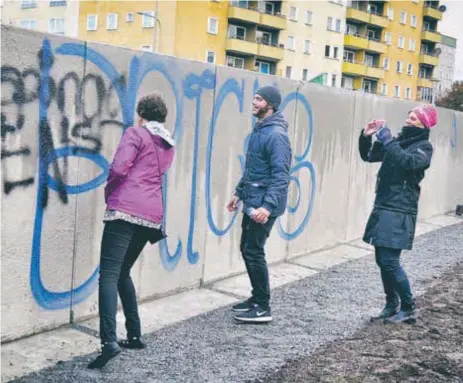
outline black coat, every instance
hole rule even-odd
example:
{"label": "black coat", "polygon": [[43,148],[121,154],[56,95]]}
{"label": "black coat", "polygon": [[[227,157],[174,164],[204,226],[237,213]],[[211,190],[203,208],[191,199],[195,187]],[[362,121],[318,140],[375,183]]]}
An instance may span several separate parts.
{"label": "black coat", "polygon": [[406,126],[402,130],[398,137],[385,146],[377,140],[372,146],[372,137],[365,137],[362,132],[359,141],[359,149],[362,160],[369,162],[382,162],[378,175],[376,186],[376,195],[374,207],[367,224],[363,240],[368,243],[378,247],[387,247],[399,249],[411,249],[413,244],[420,191],[420,183],[424,177],[426,169],[430,166],[433,150],[432,145],[429,141],[429,130]]}

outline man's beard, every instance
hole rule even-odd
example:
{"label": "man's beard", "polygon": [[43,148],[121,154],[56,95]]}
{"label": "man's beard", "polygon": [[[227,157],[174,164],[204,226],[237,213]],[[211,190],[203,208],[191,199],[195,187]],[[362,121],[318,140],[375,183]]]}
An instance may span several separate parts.
{"label": "man's beard", "polygon": [[267,113],[270,108],[271,107],[267,106],[264,108],[260,108],[255,112],[254,116],[258,118],[264,117],[266,113]]}

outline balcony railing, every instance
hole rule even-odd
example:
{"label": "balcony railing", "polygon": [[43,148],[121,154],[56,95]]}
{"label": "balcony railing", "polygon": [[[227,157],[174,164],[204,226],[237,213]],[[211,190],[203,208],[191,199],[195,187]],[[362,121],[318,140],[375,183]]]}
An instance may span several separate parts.
{"label": "balcony railing", "polygon": [[421,48],[420,53],[426,55],[434,57],[438,57],[438,55],[436,51],[437,50],[428,50]]}
{"label": "balcony railing", "polygon": [[248,4],[230,3],[230,7],[234,7],[239,8],[246,9],[258,12],[260,13],[274,16],[283,18],[287,19],[285,15],[281,14],[281,12],[276,12],[265,9],[260,9],[256,6],[255,6]]}
{"label": "balcony railing", "polygon": [[357,37],[364,39],[366,39],[370,41],[381,42],[381,40],[377,38],[366,35],[361,34],[356,32],[354,33],[349,31],[344,34]]}

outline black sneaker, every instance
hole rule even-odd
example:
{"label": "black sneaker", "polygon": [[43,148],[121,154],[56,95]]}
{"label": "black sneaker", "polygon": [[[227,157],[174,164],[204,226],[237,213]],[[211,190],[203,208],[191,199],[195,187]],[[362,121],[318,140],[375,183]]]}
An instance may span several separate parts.
{"label": "black sneaker", "polygon": [[87,367],[90,369],[98,369],[102,368],[112,359],[121,353],[122,351],[117,342],[111,342],[103,345],[100,353],[94,360],[89,363]]}
{"label": "black sneaker", "polygon": [[387,303],[381,312],[376,316],[372,316],[370,319],[371,322],[382,320],[392,317],[398,313],[400,307],[398,302],[393,302],[395,303]]}
{"label": "black sneaker", "polygon": [[262,309],[261,307],[256,304],[252,309],[246,312],[242,312],[234,316],[234,319],[239,322],[246,323],[267,323],[272,321],[271,311],[270,308],[266,309]]}
{"label": "black sneaker", "polygon": [[147,347],[146,343],[139,337],[134,337],[126,340],[122,340],[118,341],[119,346],[123,348],[130,349],[143,349]]}
{"label": "black sneaker", "polygon": [[241,313],[242,312],[247,312],[253,309],[255,305],[251,300],[252,299],[249,299],[245,301],[237,304],[232,307],[232,311]]}
{"label": "black sneaker", "polygon": [[400,323],[415,324],[417,320],[417,317],[415,305],[414,304],[410,307],[402,307],[399,312],[395,315],[389,318],[384,319],[384,323],[389,324],[398,324]]}

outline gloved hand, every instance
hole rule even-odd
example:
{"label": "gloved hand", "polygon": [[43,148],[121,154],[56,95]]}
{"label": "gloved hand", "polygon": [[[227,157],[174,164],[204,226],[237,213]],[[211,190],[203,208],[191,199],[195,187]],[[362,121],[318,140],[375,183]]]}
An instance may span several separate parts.
{"label": "gloved hand", "polygon": [[376,136],[380,142],[384,145],[387,145],[393,139],[392,134],[389,128],[387,127],[382,127],[376,134]]}

